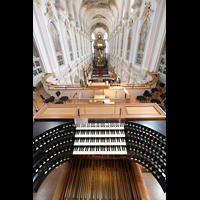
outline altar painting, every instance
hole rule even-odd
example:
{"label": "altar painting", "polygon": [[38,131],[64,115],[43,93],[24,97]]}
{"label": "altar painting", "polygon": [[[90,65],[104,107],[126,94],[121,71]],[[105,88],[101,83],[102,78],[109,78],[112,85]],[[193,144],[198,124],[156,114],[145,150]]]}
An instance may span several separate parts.
{"label": "altar painting", "polygon": [[53,42],[55,50],[56,50],[56,54],[61,54],[61,48],[60,47],[58,35],[55,25],[51,22],[50,25],[50,29]]}

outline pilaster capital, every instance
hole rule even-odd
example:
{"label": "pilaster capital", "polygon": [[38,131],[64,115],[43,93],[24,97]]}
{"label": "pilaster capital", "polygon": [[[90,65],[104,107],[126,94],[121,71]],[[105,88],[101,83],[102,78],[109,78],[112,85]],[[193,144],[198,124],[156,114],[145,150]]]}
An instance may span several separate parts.
{"label": "pilaster capital", "polygon": [[54,6],[55,4],[56,9],[62,9],[60,10],[65,11],[65,9],[61,1],[62,0],[55,0]]}
{"label": "pilaster capital", "polygon": [[132,16],[134,16],[134,20],[136,20],[139,16],[139,14],[141,13],[137,12]]}
{"label": "pilaster capital", "polygon": [[140,7],[142,3],[142,1],[140,0],[135,0],[135,1],[131,7],[132,9],[136,9],[136,7]]}
{"label": "pilaster capital", "polygon": [[128,20],[128,16],[129,18],[128,13],[128,12],[127,10],[124,14],[123,20]]}

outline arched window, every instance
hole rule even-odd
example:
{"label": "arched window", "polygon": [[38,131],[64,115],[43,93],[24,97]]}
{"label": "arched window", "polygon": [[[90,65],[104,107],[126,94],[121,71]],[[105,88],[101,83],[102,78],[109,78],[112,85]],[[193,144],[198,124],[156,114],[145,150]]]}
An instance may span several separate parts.
{"label": "arched window", "polygon": [[121,52],[120,57],[122,57],[123,45],[123,43],[124,33],[122,33],[121,46]]}
{"label": "arched window", "polygon": [[42,73],[41,63],[38,52],[34,43],[33,41],[33,77],[34,77]]}
{"label": "arched window", "polygon": [[128,39],[127,50],[126,60],[127,59],[128,61],[130,53],[131,42],[132,34],[131,36],[132,30],[131,28],[129,31]]}
{"label": "arched window", "polygon": [[51,35],[53,43],[57,58],[59,66],[63,64],[62,52],[61,49],[59,40],[59,36],[56,28],[53,22],[51,20],[50,25],[50,27]]}
{"label": "arched window", "polygon": [[137,62],[139,64],[141,64],[143,56],[143,54],[145,46],[147,35],[148,31],[147,33],[148,27],[148,20],[145,20],[142,26],[140,34],[138,49],[138,53]]}
{"label": "arched window", "polygon": [[78,46],[77,37],[75,33],[75,38],[77,51],[77,57],[79,58]]}
{"label": "arched window", "polygon": [[166,39],[165,41],[161,55],[160,61],[161,59],[158,71],[159,73],[166,74]]}
{"label": "arched window", "polygon": [[[85,49],[84,47],[85,52],[86,52],[87,46],[86,42],[86,38],[84,38]],[[86,54],[87,53],[85,53],[85,54]]]}
{"label": "arched window", "polygon": [[116,42],[116,37],[112,40],[114,41],[113,44],[113,54],[115,54]]}
{"label": "arched window", "polygon": [[81,36],[80,35],[80,40],[81,50],[81,54],[83,57],[83,55],[82,42]]}
{"label": "arched window", "polygon": [[115,44],[114,39],[113,37],[112,41],[113,45],[112,46],[112,52],[114,55],[114,42]]}
{"label": "arched window", "polygon": [[83,42],[84,54],[86,54],[86,49],[85,38],[83,36]]}
{"label": "arched window", "polygon": [[71,61],[74,60],[73,55],[72,47],[71,42],[71,38],[68,30],[66,30],[67,40],[70,54]]}
{"label": "arched window", "polygon": [[119,43],[118,45],[119,41],[119,35],[117,38],[116,44],[117,42],[116,54],[117,56],[118,52],[118,47]]}

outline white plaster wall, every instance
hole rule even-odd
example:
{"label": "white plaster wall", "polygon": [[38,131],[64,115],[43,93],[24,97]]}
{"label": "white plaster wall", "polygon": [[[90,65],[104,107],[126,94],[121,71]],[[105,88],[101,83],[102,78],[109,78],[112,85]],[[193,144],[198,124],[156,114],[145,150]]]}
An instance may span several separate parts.
{"label": "white plaster wall", "polygon": [[[147,75],[146,70],[151,71],[158,71],[158,67],[160,60],[160,56],[163,44],[165,40],[166,36],[166,0],[161,0],[160,2],[156,2],[156,0],[151,0],[151,8],[153,12],[149,14],[149,24],[151,24],[147,37],[144,51],[143,58],[141,65],[137,64],[136,65],[139,40],[139,35],[144,19],[142,18],[145,5],[145,1],[142,1],[141,7],[136,7],[134,11],[130,13],[128,21],[130,20],[130,16],[133,20],[133,25],[132,38],[130,52],[130,56],[129,60],[126,60],[127,39],[130,28],[128,23],[125,20],[123,24],[124,28],[123,52],[122,57],[119,57],[121,49],[121,44],[122,28],[117,31],[110,34],[108,38],[109,47],[109,60],[108,64],[111,64],[112,67],[117,66],[119,67],[118,72],[118,77],[122,78],[122,73],[125,73],[125,76],[130,76],[129,84],[133,82],[133,75],[137,75],[137,79],[135,82],[141,83],[145,81]],[[115,50],[114,52],[113,45],[118,34],[120,36],[119,43],[119,49],[118,54]],[[159,7],[158,12],[159,10],[158,14],[155,18],[157,6]],[[130,68],[131,72],[130,74],[128,70]],[[155,23],[156,22],[154,27],[153,27],[155,19]],[[163,77],[160,78],[163,79]]]}
{"label": "white plaster wall", "polygon": [[[132,13],[129,13],[129,18],[123,22],[124,10],[123,13],[118,20],[122,22],[121,26],[116,26],[112,33],[109,33],[108,38],[107,50],[109,55],[108,58],[108,65],[110,64],[116,68],[118,77],[122,78],[122,75],[125,74],[126,82],[130,79],[129,83],[132,83],[134,76],[138,76],[136,82],[142,82],[146,78],[146,74],[145,70],[154,71],[158,70],[161,49],[166,36],[166,0],[162,0],[158,3],[154,0],[151,1],[151,9],[155,11],[150,16],[151,27],[148,33],[142,62],[141,66],[136,64],[136,60],[139,38],[139,32],[143,23],[142,16],[144,10],[145,2],[143,0],[141,6],[136,8]],[[65,2],[63,5],[65,7],[65,11],[61,12],[54,7],[55,0],[50,0],[55,17],[55,24],[60,36],[60,43],[63,55],[64,65],[58,67],[58,64],[50,33],[49,33],[47,25],[49,24],[44,13],[46,13],[45,1],[41,1],[41,6],[38,8],[34,1],[33,4],[33,35],[41,60],[44,73],[50,73],[55,72],[55,76],[59,79],[68,72],[70,68],[73,69],[70,76],[75,77],[78,69],[82,69],[83,66],[89,67],[89,64],[92,63],[92,59],[91,55],[93,47],[91,38],[82,29],[80,34],[80,28],[76,28],[78,44],[80,39],[79,34],[81,35],[82,42],[83,56],[81,54],[80,43],[78,47],[79,51],[79,58],[77,58],[76,45],[74,35],[74,29],[72,23],[68,28],[69,33],[70,31],[74,60],[75,61],[70,61],[70,57],[65,37],[66,37],[64,21],[67,17],[63,14],[68,13]],[[127,39],[130,27],[128,23],[131,17],[133,20],[133,26],[136,29],[132,31],[132,37],[129,60],[126,60]],[[155,27],[154,34],[150,50],[149,49],[150,40],[156,11],[158,4],[160,4],[160,9],[157,24]],[[121,47],[122,27],[124,26],[123,55],[120,59]],[[148,51],[150,51],[150,56],[146,66],[144,65]],[[116,49],[116,40],[119,35],[118,52]],[[40,8],[44,24],[41,21],[41,16],[37,13]],[[58,17],[58,13],[63,17],[63,21]],[[49,40],[50,50],[48,47],[46,40]],[[45,34],[43,29],[45,29],[47,36]],[[138,12],[140,16],[136,17]],[[135,23],[138,26],[134,26]]]}
{"label": "white plaster wall", "polygon": [[53,67],[50,62],[48,53],[46,44],[45,44],[43,32],[41,26],[41,24],[39,22],[39,16],[37,14],[37,9],[35,4],[34,3],[33,14],[33,38],[37,47],[38,52],[41,59],[42,65],[43,65],[43,69],[45,73],[52,73],[53,70],[52,69]]}
{"label": "white plaster wall", "polygon": [[151,71],[158,71],[159,66],[161,59],[160,60],[162,49],[163,49],[163,45],[166,39],[166,1],[163,1],[161,7],[159,21],[159,29],[157,31],[156,38],[154,42],[154,46],[152,52],[152,56],[150,57],[151,59],[149,63],[148,70]]}

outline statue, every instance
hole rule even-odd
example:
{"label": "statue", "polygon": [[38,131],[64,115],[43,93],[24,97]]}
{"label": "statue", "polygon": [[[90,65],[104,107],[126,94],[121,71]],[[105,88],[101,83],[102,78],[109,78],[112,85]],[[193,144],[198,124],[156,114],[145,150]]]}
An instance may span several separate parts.
{"label": "statue", "polygon": [[141,34],[139,44],[139,53],[143,53],[145,45],[147,34],[148,25],[148,21],[146,20],[142,26]]}
{"label": "statue", "polygon": [[110,83],[111,87],[113,85],[113,81],[111,79]]}
{"label": "statue", "polygon": [[120,78],[118,78],[118,82],[117,80],[118,84],[120,84],[121,80],[120,82]]}
{"label": "statue", "polygon": [[68,25],[69,27],[69,21],[68,23],[67,18],[64,22],[64,23],[67,29]]}
{"label": "statue", "polygon": [[83,80],[82,79],[80,80],[80,84],[83,88]]}

